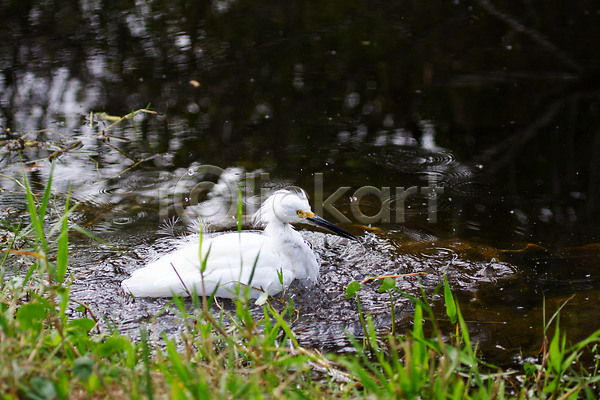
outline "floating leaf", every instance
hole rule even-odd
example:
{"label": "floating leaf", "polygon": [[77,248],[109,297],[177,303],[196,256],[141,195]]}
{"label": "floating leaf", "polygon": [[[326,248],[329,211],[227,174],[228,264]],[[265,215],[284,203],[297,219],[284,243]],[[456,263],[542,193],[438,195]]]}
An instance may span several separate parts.
{"label": "floating leaf", "polygon": [[378,290],[379,293],[382,293],[391,289],[395,287],[396,283],[396,282],[394,279],[387,277],[386,278],[382,280],[382,284],[380,288]]}
{"label": "floating leaf", "polygon": [[354,281],[350,283],[346,289],[347,298],[350,299],[348,298],[354,297],[357,292],[361,289],[361,285],[359,282],[355,281]]}

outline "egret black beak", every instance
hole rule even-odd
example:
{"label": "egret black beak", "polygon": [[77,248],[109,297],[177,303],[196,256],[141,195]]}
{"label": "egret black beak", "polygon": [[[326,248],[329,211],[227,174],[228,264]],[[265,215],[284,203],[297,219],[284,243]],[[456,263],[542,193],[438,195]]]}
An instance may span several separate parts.
{"label": "egret black beak", "polygon": [[354,235],[340,227],[310,212],[311,215],[305,218],[310,222],[315,225],[321,227],[330,231],[342,237],[358,241],[359,239]]}

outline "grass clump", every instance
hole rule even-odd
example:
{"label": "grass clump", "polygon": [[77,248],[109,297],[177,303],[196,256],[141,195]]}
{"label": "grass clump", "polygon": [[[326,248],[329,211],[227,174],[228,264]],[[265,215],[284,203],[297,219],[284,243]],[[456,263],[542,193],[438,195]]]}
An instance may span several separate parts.
{"label": "grass clump", "polygon": [[[72,209],[67,199],[64,213],[53,226],[44,226],[50,198],[50,181],[39,201],[25,180],[30,224],[26,226],[3,224],[15,235],[1,257],[0,324],[0,393],[3,399],[144,398],[152,399],[315,398],[495,399],[514,398],[559,399],[596,398],[597,368],[590,372],[581,365],[580,359],[586,349],[594,352],[600,336],[598,331],[580,343],[569,345],[559,327],[558,310],[545,326],[544,335],[546,339],[540,363],[526,363],[520,371],[503,371],[476,358],[477,348],[471,341],[467,326],[446,280],[443,286],[447,316],[456,329],[449,333],[442,332],[424,295],[420,298],[411,297],[415,305],[414,326],[404,337],[397,334],[380,335],[375,329],[372,318],[358,311],[364,331],[363,340],[352,338],[356,354],[326,355],[301,347],[294,337],[290,322],[295,311],[290,300],[283,308],[264,302],[262,319],[252,317],[248,299],[235,301],[235,312],[212,315],[211,298],[192,297],[192,306],[179,297],[171,302],[180,310],[184,326],[181,338],[152,341],[144,330],[138,343],[121,335],[112,327],[100,329],[100,322],[92,318],[69,318],[66,311],[70,303],[68,264],[68,234],[71,229],[82,230],[67,222]],[[4,273],[19,258],[29,265],[23,275],[16,269],[13,277],[7,279]],[[348,287],[347,295],[360,302],[360,284],[356,282]],[[392,280],[386,279],[380,291],[397,291]],[[432,335],[425,335],[424,322],[432,326]],[[13,248],[16,238],[24,243],[18,250]],[[77,310],[85,314],[85,307],[81,304]]]}

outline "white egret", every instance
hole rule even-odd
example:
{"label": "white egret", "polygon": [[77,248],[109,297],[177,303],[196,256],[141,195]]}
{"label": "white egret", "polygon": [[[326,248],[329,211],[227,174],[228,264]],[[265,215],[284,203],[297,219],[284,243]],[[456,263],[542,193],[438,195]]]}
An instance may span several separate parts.
{"label": "white egret", "polygon": [[[284,189],[275,192],[266,200],[254,216],[254,223],[266,226],[263,233],[246,232],[225,234],[203,239],[201,249],[198,243],[189,244],[162,257],[143,268],[135,271],[130,278],[122,282],[123,289],[137,297],[166,297],[174,295],[186,296],[191,293],[209,295],[214,292],[217,297],[232,298],[236,297],[237,287],[251,286],[250,297],[256,298],[266,293],[273,295],[288,287],[295,278],[316,282],[319,274],[319,268],[317,260],[311,249],[290,223],[310,223],[327,229],[345,238],[357,240],[356,236],[314,214],[311,210],[307,195],[303,190],[295,191]],[[207,257],[205,271],[201,274],[200,270],[201,266],[200,256]]]}

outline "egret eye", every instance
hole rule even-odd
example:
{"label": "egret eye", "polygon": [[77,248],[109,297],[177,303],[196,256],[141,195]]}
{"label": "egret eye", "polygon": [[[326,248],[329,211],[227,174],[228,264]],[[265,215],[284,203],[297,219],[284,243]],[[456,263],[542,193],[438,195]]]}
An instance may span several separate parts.
{"label": "egret eye", "polygon": [[304,218],[304,212],[301,210],[297,210],[297,214],[299,216],[297,217]]}

